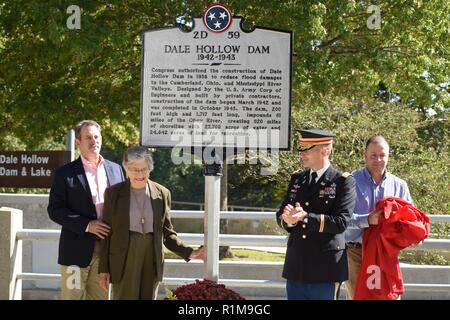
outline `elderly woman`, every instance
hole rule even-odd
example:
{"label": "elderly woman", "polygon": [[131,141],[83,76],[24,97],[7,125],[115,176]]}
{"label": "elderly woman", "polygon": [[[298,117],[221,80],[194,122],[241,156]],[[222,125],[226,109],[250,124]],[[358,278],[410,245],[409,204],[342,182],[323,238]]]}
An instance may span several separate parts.
{"label": "elderly woman", "polygon": [[113,285],[113,300],[143,299],[155,299],[159,283],[162,279],[164,262],[163,243],[167,248],[188,261],[192,259],[203,259],[204,249],[193,250],[182,243],[173,229],[169,213],[171,202],[170,191],[161,185],[150,180],[149,175],[153,168],[153,159],[145,147],[132,147],[125,152],[122,163],[127,175],[127,181],[115,185],[107,189],[105,193],[104,214],[103,219],[111,228],[110,236],[103,240],[99,266],[100,284],[106,291],[110,281]]}

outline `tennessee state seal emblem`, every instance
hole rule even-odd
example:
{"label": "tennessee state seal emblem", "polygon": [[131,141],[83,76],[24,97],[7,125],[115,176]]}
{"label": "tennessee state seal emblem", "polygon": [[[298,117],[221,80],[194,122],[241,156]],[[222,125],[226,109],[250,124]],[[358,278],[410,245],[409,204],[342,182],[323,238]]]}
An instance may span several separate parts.
{"label": "tennessee state seal emblem", "polygon": [[212,32],[219,33],[226,31],[230,26],[232,22],[232,16],[230,10],[224,6],[216,3],[209,6],[206,10],[202,18],[204,24],[207,29]]}

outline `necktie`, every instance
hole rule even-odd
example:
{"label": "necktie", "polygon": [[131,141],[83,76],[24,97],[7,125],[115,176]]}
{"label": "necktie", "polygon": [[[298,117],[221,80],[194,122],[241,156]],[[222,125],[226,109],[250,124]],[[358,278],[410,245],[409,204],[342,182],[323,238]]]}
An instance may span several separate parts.
{"label": "necktie", "polygon": [[316,182],[317,174],[316,172],[312,172],[311,175],[311,180],[309,186],[310,187],[314,186],[315,182]]}

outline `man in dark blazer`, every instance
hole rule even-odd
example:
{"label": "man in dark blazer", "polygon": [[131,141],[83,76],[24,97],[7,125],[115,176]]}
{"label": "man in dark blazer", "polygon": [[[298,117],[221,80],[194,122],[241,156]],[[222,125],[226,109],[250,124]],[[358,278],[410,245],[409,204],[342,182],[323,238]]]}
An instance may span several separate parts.
{"label": "man in dark blazer", "polygon": [[59,247],[58,262],[61,266],[61,295],[63,300],[94,299],[107,299],[107,294],[98,286],[98,264],[99,260],[98,253],[100,249],[100,240],[107,236],[110,228],[102,222],[103,196],[105,189],[124,180],[123,169],[117,164],[104,159],[100,154],[102,139],[99,125],[93,120],[83,120],[76,125],[75,129],[76,143],[80,152],[80,158],[61,167],[56,170],[49,198],[48,212],[50,219],[62,226]]}
{"label": "man in dark blazer", "polygon": [[287,279],[287,296],[289,300],[332,300],[337,297],[341,282],[348,279],[344,232],[351,218],[355,203],[355,181],[349,173],[341,173],[330,165],[329,158],[334,137],[333,133],[315,129],[311,130],[298,130],[300,133],[298,145],[298,150],[304,166],[309,169],[292,175],[288,188],[286,196],[277,213],[277,223],[290,233],[288,240],[285,261],[282,276]]}

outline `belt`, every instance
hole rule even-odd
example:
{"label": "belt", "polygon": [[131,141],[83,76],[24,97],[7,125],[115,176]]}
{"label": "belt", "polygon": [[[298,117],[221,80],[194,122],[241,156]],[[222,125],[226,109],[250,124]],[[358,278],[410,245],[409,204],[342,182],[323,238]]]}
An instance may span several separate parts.
{"label": "belt", "polygon": [[353,242],[348,242],[345,244],[349,247],[354,247],[361,248],[362,246],[362,244],[358,242],[355,242],[351,241]]}

